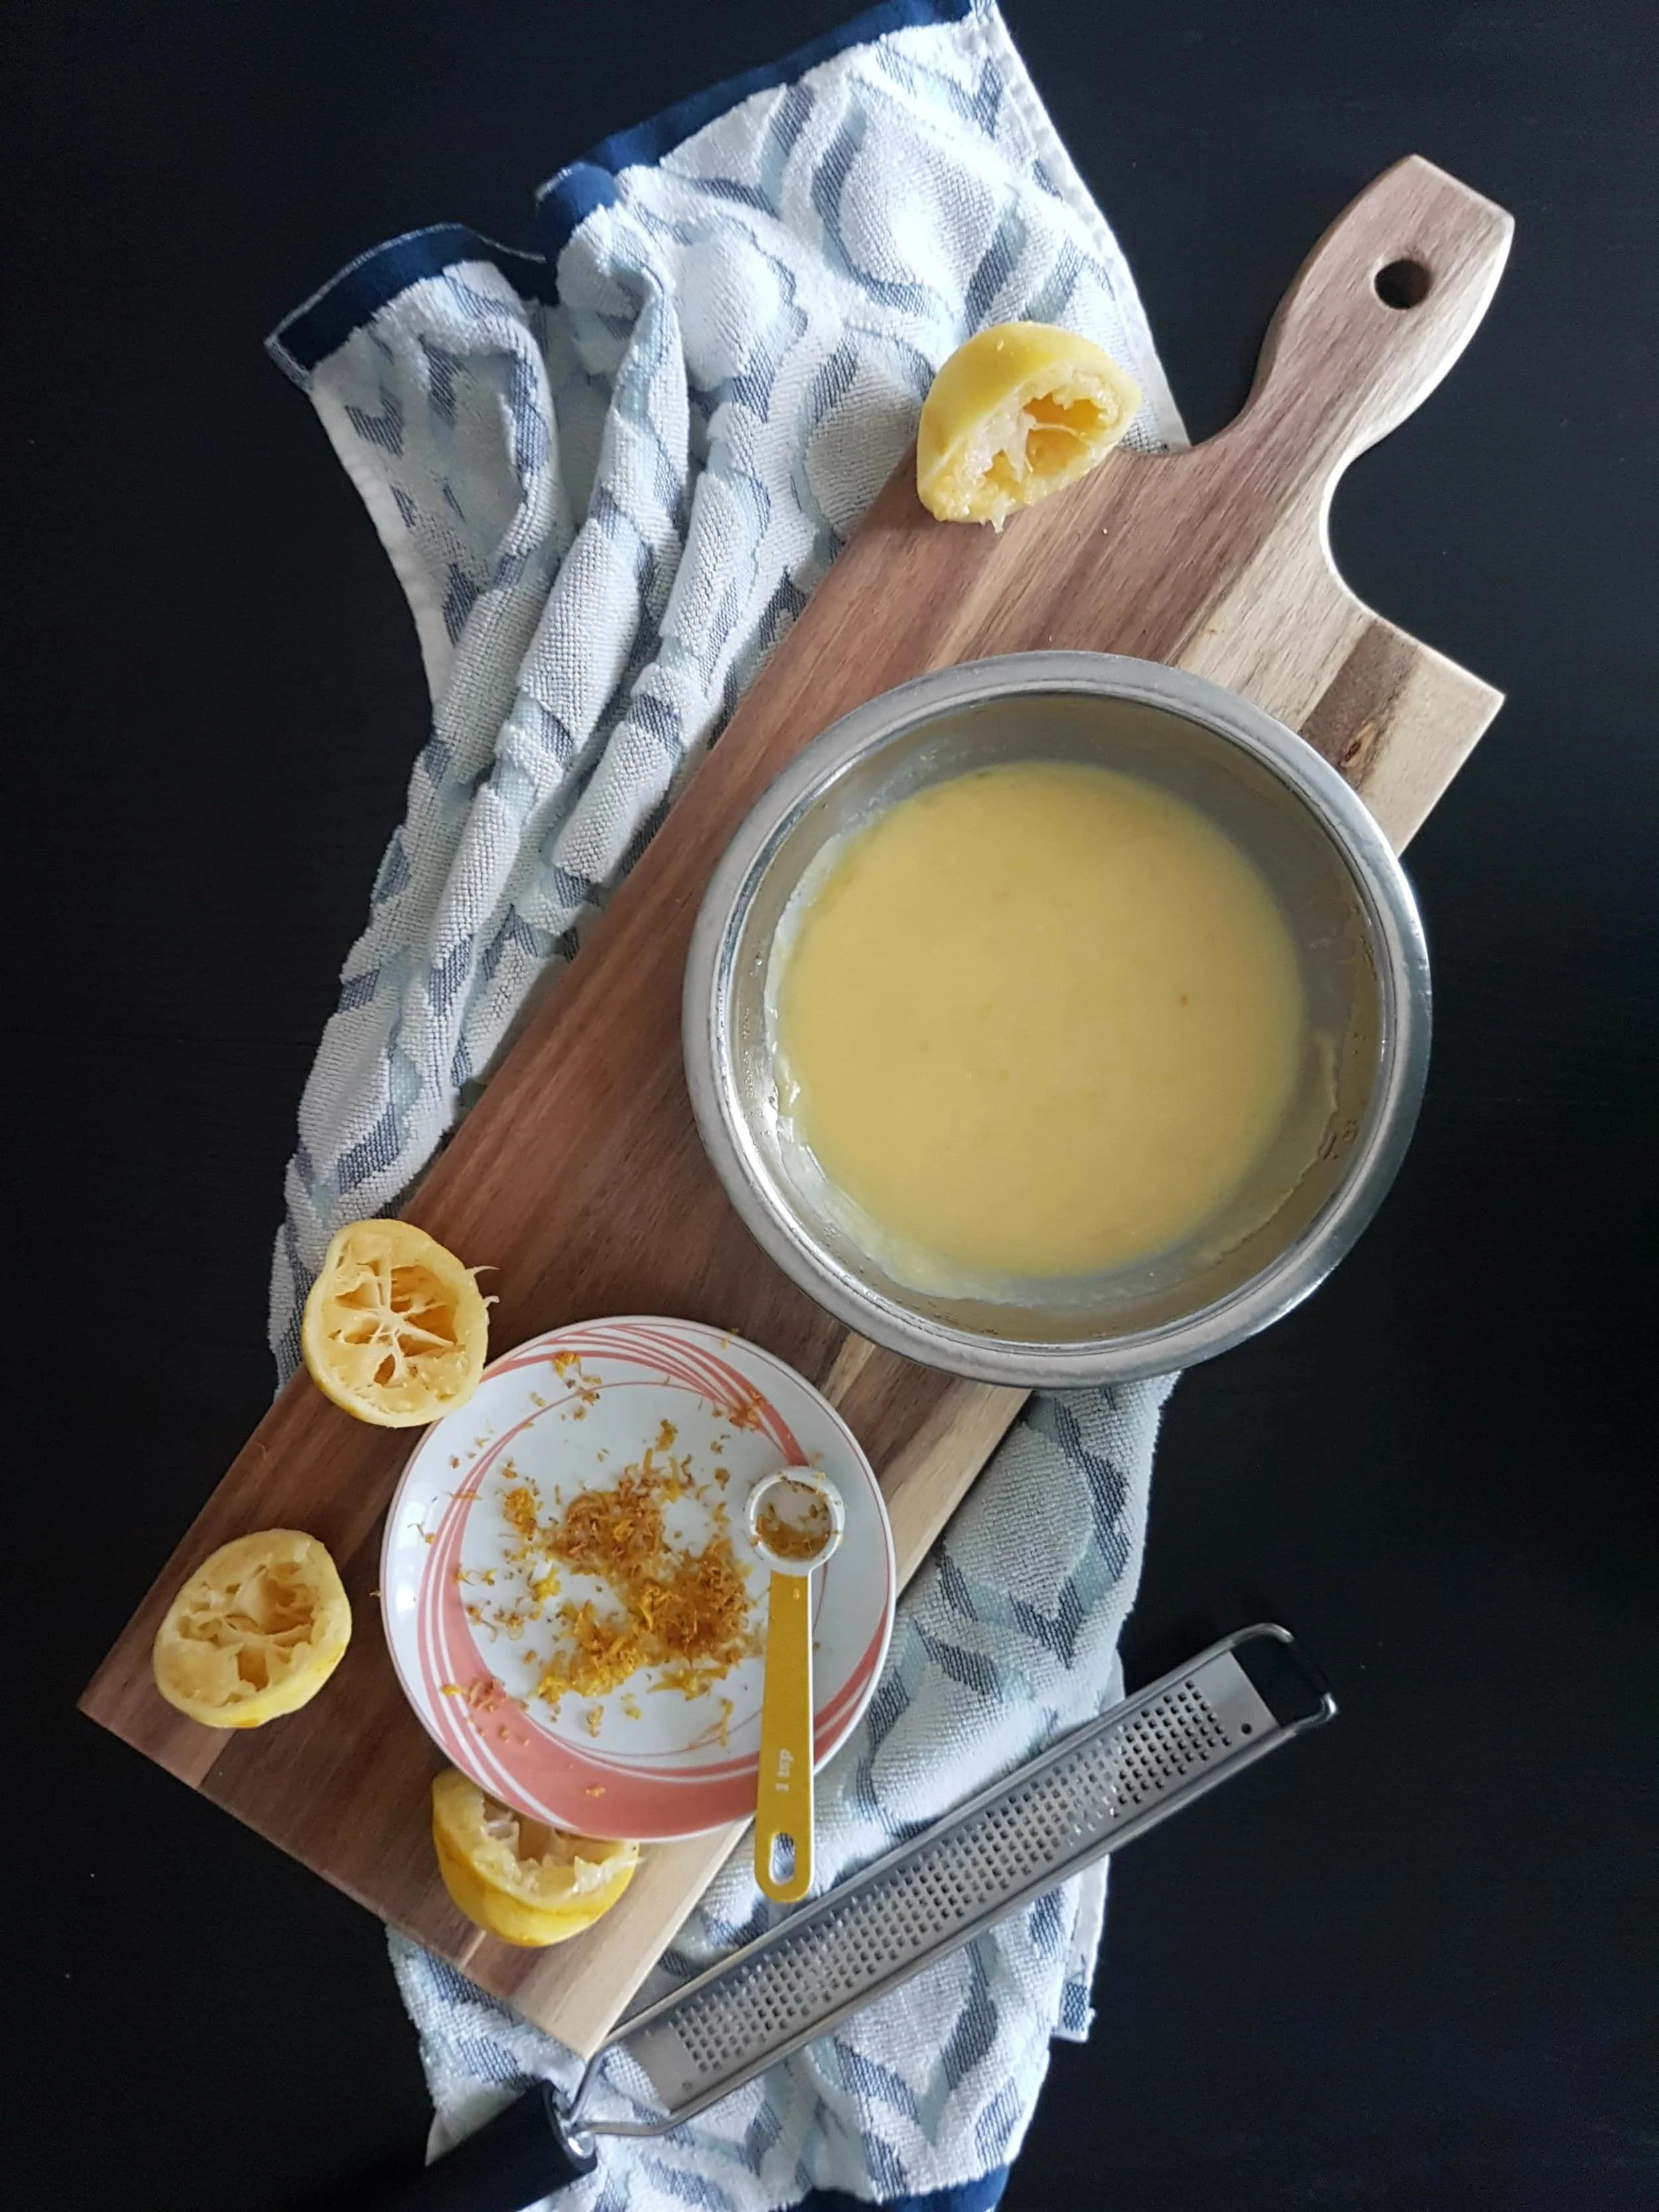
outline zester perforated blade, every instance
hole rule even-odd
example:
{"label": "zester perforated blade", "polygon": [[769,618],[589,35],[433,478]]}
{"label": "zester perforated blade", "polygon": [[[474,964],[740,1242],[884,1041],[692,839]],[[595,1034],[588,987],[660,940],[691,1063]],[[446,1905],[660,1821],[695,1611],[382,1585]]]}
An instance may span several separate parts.
{"label": "zester perforated blade", "polygon": [[594,2133],[646,2135],[683,2122],[977,1933],[1336,1710],[1328,1690],[1284,1630],[1263,1626],[1239,1632],[1078,1732],[708,1973],[623,2025],[594,2057],[568,2117],[580,2129],[585,2091],[607,2054],[622,2052],[645,2079],[631,2083],[661,2114],[640,2122],[594,2121]]}

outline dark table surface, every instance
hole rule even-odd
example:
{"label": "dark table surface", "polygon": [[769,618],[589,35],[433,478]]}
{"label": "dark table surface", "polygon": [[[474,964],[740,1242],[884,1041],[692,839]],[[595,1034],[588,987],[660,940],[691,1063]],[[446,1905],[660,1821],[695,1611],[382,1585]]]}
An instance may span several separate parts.
{"label": "dark table surface", "polygon": [[[1125,245],[1194,436],[1236,410],[1268,313],[1314,236],[1376,171],[1417,149],[1515,210],[1516,251],[1488,321],[1442,392],[1349,477],[1332,521],[1340,563],[1366,599],[1509,692],[1504,714],[1411,851],[1437,968],[1438,1042],[1420,1133],[1395,1194],[1358,1252],[1317,1297],[1267,1335],[1182,1382],[1162,1443],[1145,1582],[1126,1647],[1132,1681],[1254,1615],[1291,1624],[1331,1672],[1340,1722],[1127,1853],[1116,1873],[1091,2043],[1061,2050],[1008,2203],[1188,2212],[1304,2206],[1575,2212],[1656,2202],[1653,1894],[1652,1414],[1639,1376],[1652,1337],[1656,822],[1652,274],[1656,18],[1648,0],[1095,7],[1008,0],[1007,15],[1057,124]],[[837,0],[754,9],[659,0],[545,4],[178,7],[33,9],[11,30],[26,191],[13,220],[9,441],[27,708],[9,720],[22,1142],[13,1150],[11,1287],[27,1629],[10,1674],[26,1736],[3,1818],[24,2102],[8,2147],[28,2205],[283,2208],[419,2148],[428,2108],[374,1920],[71,1711],[83,1680],[269,1397],[265,1273],[297,1097],[426,722],[416,641],[390,568],[308,406],[261,357],[264,331],[350,253],[439,217],[521,238],[534,184],[597,137],[838,21]]]}

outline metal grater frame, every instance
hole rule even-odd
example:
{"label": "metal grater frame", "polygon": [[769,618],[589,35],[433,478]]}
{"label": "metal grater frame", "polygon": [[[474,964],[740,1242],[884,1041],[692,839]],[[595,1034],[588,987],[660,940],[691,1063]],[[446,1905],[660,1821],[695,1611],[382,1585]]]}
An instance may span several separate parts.
{"label": "metal grater frame", "polygon": [[[1054,1746],[720,1964],[623,2023],[592,2057],[562,2118],[567,2135],[653,2136],[680,2124],[983,1930],[1298,1734],[1334,1717],[1336,1704],[1323,1680],[1285,1630],[1267,1623],[1237,1632]],[[582,2108],[600,2065],[621,2055],[635,2094],[660,2106],[660,2118],[585,2119]]]}

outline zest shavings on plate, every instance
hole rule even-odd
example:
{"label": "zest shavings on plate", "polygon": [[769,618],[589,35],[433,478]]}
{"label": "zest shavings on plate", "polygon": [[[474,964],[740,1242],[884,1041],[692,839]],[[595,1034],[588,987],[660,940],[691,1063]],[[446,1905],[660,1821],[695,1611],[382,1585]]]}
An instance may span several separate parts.
{"label": "zest shavings on plate", "polygon": [[[536,1490],[507,1464],[500,1504],[510,1534],[506,1563],[522,1575],[525,1595],[502,1606],[468,1606],[469,1616],[516,1639],[531,1621],[551,1617],[561,1640],[543,1668],[534,1694],[556,1711],[568,1693],[588,1700],[620,1687],[647,1668],[659,1670],[654,1688],[677,1690],[689,1698],[704,1696],[738,1662],[760,1650],[760,1634],[748,1584],[732,1547],[726,1502],[696,1482],[687,1456],[674,1455],[676,1431],[665,1421],[654,1444],[605,1488],[583,1490],[544,1517]],[[689,1496],[708,1510],[711,1531],[700,1550],[677,1545],[665,1526],[664,1508]],[[599,1580],[611,1602],[565,1599],[549,1613],[560,1587],[560,1568]],[[723,1489],[728,1471],[716,1468],[714,1480]]]}

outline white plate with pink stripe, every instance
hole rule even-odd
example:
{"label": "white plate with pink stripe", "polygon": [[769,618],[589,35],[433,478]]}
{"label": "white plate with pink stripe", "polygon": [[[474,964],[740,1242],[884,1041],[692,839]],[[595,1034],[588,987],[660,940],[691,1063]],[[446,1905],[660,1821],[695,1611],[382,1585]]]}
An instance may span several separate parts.
{"label": "white plate with pink stripe", "polygon": [[[873,1693],[891,1632],[896,1581],[890,1533],[875,1475],[854,1436],[829,1403],[797,1373],[755,1345],[696,1322],[629,1316],[577,1324],[537,1337],[491,1363],[469,1404],[424,1432],[387,1513],[381,1571],[382,1610],[394,1668],[419,1718],[449,1759],[489,1793],[532,1816],[576,1832],[649,1841],[685,1838],[753,1814],[759,1747],[767,1575],[746,1540],[744,1505],[754,1484],[786,1464],[817,1466],[836,1484],[847,1507],[842,1544],[813,1582],[816,1765],[844,1742]],[[564,1608],[591,1603],[602,1621],[622,1616],[613,1586],[551,1558],[542,1540],[582,1491],[606,1491],[641,1465],[674,1474],[660,1507],[665,1540],[678,1553],[698,1553],[722,1531],[747,1589],[755,1650],[690,1697],[649,1666],[600,1695],[544,1686],[576,1650]]]}

